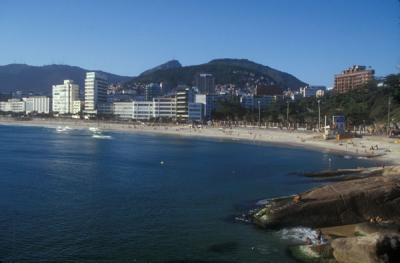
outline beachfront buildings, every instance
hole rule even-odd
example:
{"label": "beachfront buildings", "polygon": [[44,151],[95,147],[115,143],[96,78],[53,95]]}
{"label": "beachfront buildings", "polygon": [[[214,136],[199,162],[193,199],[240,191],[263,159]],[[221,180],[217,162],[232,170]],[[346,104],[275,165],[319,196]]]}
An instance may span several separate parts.
{"label": "beachfront buildings", "polygon": [[195,86],[200,94],[214,94],[215,92],[215,80],[213,75],[212,74],[208,74],[202,73],[195,76]]}
{"label": "beachfront buildings", "polygon": [[28,115],[30,113],[49,114],[50,112],[50,103],[51,99],[49,97],[45,96],[30,96],[32,97],[23,98],[23,101],[25,101],[25,111]]}
{"label": "beachfront buildings", "polygon": [[6,101],[1,101],[0,104],[0,111],[4,112],[23,113],[25,112],[25,101],[24,101],[20,99],[9,99]]}
{"label": "beachfront buildings", "polygon": [[188,121],[189,120],[188,111],[188,107],[190,102],[193,102],[194,98],[194,94],[191,88],[183,86],[179,87],[176,92],[176,117],[177,121],[184,122]]}
{"label": "beachfront buildings", "polygon": [[171,119],[176,117],[176,98],[174,97],[171,97],[167,98],[157,98],[153,99],[153,114],[154,118],[158,118]]}
{"label": "beachfront buildings", "polygon": [[216,110],[217,105],[222,101],[226,101],[227,97],[226,95],[208,94],[196,94],[195,97],[194,102],[203,104],[203,119],[208,120],[212,119],[212,112]]}
{"label": "beachfront buildings", "polygon": [[82,101],[80,100],[74,100],[73,102],[72,109],[72,113],[74,114],[78,114],[82,112]]}
{"label": "beachfront buildings", "polygon": [[212,111],[215,110],[215,99],[214,101],[215,95],[201,94],[197,94],[195,95],[195,99],[194,101],[203,105],[203,118],[208,119],[210,119],[212,114]]}
{"label": "beachfront buildings", "polygon": [[63,114],[77,114],[75,106],[76,101],[79,101],[79,86],[71,80],[64,80],[64,83],[60,85],[53,85],[52,90],[52,109],[54,113]]}
{"label": "beachfront buildings", "polygon": [[250,110],[254,108],[254,95],[242,95],[240,98],[240,103],[243,108],[248,109]]}
{"label": "beachfront buildings", "polygon": [[370,81],[374,79],[374,70],[369,68],[368,69],[364,66],[355,65],[345,70],[340,74],[335,75],[334,87],[334,91],[336,94],[345,93],[349,91],[361,88]]}
{"label": "beachfront buildings", "polygon": [[11,107],[9,102],[7,101],[0,101],[0,112],[9,112],[11,111]]}
{"label": "beachfront buildings", "polygon": [[10,99],[6,101],[0,101],[0,111],[5,112],[21,113],[25,113],[27,114],[35,112],[36,113],[45,114],[49,114],[50,112],[50,103],[51,99],[49,97],[43,96],[31,96],[33,97],[29,97],[20,99]]}
{"label": "beachfront buildings", "polygon": [[201,103],[189,102],[188,107],[188,120],[192,122],[202,122],[204,113],[203,114],[204,109],[204,105]]}
{"label": "beachfront buildings", "polygon": [[172,98],[155,98],[151,101],[142,101],[120,102],[113,102],[113,115],[121,119],[134,119],[139,120],[162,119],[175,119],[176,115],[176,100],[173,96]]}
{"label": "beachfront buildings", "polygon": [[154,98],[162,96],[161,95],[161,87],[159,84],[153,83],[149,83],[151,84],[146,85],[144,89],[144,93],[145,99],[146,101],[150,101]]}
{"label": "beachfront buildings", "polygon": [[126,120],[130,119],[134,119],[133,116],[133,106],[134,102],[130,101],[132,102],[114,102],[113,105],[113,112],[114,116],[120,119],[126,119]]}
{"label": "beachfront buildings", "polygon": [[85,114],[92,115],[100,114],[104,113],[109,110],[109,106],[103,104],[107,104],[107,88],[108,86],[107,77],[103,74],[96,72],[87,72],[85,80],[84,103],[84,110]]}
{"label": "beachfront buildings", "polygon": [[268,95],[260,96],[248,95],[244,95],[240,97],[240,103],[243,108],[250,110],[258,109],[259,107],[263,109],[268,107],[270,105],[277,100],[277,96]]}

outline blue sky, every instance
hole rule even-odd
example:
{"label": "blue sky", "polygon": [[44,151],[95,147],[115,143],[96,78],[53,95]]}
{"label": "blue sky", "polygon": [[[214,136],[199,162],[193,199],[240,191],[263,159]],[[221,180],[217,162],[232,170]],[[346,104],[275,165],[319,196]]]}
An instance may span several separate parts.
{"label": "blue sky", "polygon": [[21,63],[40,65],[56,63],[74,65],[90,69],[99,69],[117,74],[134,76],[147,69],[171,59],[178,59],[183,65],[200,64],[215,58],[246,58],[292,74],[304,81],[313,84],[332,85],[333,75],[353,64],[360,64],[374,67],[378,76],[400,71],[400,2],[396,0],[252,0],[243,1],[227,0],[170,0],[148,1],[110,0],[106,1],[84,0],[77,1],[47,0],[24,1],[16,0],[0,0],[0,64]]}

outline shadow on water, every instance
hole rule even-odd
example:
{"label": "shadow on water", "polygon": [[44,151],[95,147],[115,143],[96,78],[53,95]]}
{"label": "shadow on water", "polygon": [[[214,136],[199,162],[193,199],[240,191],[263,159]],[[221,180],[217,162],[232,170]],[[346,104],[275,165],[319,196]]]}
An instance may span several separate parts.
{"label": "shadow on water", "polygon": [[216,253],[230,253],[238,249],[238,244],[237,242],[229,241],[230,242],[226,242],[214,244],[208,247],[208,251]]}
{"label": "shadow on water", "polygon": [[223,261],[207,260],[203,260],[187,259],[183,259],[181,260],[173,260],[154,262],[152,263],[235,263],[237,262],[229,261]]}

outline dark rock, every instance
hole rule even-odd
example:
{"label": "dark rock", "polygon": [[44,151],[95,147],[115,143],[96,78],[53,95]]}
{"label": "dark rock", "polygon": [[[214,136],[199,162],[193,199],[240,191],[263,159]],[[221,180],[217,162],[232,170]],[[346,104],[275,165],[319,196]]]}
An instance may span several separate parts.
{"label": "dark rock", "polygon": [[289,249],[289,254],[295,259],[300,262],[309,263],[336,263],[338,262],[334,259],[332,247],[328,244],[325,244],[321,245],[303,245],[291,246],[287,249]]}
{"label": "dark rock", "polygon": [[221,261],[205,260],[187,259],[179,259],[175,260],[171,260],[159,262],[156,263],[233,263],[235,262],[225,261]]}
{"label": "dark rock", "polygon": [[388,234],[390,233],[375,233],[370,235],[361,237],[339,238],[332,241],[331,245],[333,249],[333,254],[337,261],[341,263],[391,263],[400,262],[400,235],[396,233]]}
{"label": "dark rock", "polygon": [[259,226],[272,228],[276,227],[297,226],[320,227],[335,226],[365,222],[378,217],[382,220],[390,220],[396,223],[400,222],[400,169],[393,167],[382,173],[382,175],[348,181],[339,182],[316,188],[293,197],[289,197],[282,199],[276,199],[268,204],[253,215],[253,221]]}

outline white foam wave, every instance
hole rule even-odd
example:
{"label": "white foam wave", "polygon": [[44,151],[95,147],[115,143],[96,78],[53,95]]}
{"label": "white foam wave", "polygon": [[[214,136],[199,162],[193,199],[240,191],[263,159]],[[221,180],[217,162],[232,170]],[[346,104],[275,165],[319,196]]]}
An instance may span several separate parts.
{"label": "white foam wave", "polygon": [[313,244],[317,244],[318,242],[318,235],[317,231],[310,228],[302,227],[296,227],[294,228],[285,228],[279,231],[278,232],[278,233],[283,240],[290,240],[291,242],[298,243],[303,243],[307,241],[308,238]]}

